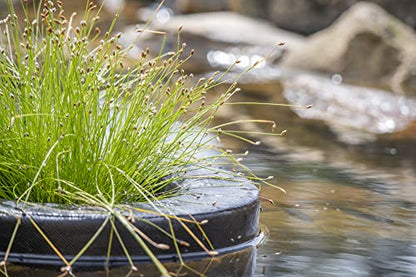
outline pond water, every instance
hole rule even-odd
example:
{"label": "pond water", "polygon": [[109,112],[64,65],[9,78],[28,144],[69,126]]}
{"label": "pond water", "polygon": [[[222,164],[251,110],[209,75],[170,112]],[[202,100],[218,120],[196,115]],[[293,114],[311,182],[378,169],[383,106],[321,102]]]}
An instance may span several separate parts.
{"label": "pond water", "polygon": [[[261,222],[267,234],[265,241],[258,250],[256,268],[254,276],[416,276],[416,156],[414,152],[415,142],[411,140],[406,142],[375,141],[354,145],[349,145],[338,140],[337,136],[321,123],[297,118],[286,108],[244,107],[230,113],[235,116],[242,115],[254,118],[272,117],[282,129],[288,129],[286,137],[272,138],[262,137],[263,145],[249,147],[250,155],[243,161],[257,174],[262,177],[273,176],[272,184],[285,188],[286,194],[270,186],[262,186],[263,208],[261,215]],[[247,144],[242,144],[226,139],[225,142],[235,151],[247,151]],[[262,101],[258,94],[249,92],[240,100],[253,101]],[[279,88],[275,87],[273,91],[278,92]]]}
{"label": "pond water", "polygon": [[[265,176],[273,174],[279,178],[277,183],[287,190],[286,196],[271,187],[263,187],[263,195],[274,200],[275,205],[264,202],[261,220],[268,232],[267,239],[258,252],[256,276],[408,276],[416,276],[416,203],[414,199],[414,183],[393,183],[386,181],[383,175],[390,172],[371,173],[364,177],[353,172],[348,168],[334,167],[326,163],[286,160],[279,153],[263,150],[255,150],[247,162],[260,174]],[[393,167],[389,169],[399,174],[415,174],[408,171]],[[387,160],[392,158],[381,154],[378,158]]]}
{"label": "pond water", "polygon": [[[212,276],[345,276],[416,276],[416,205],[414,188],[416,161],[406,155],[402,158],[399,152],[393,155],[382,152],[368,153],[357,150],[339,150],[333,155],[340,157],[343,151],[353,152],[359,162],[353,163],[347,160],[337,161],[329,157],[327,161],[316,159],[317,151],[324,152],[322,148],[302,148],[302,154],[296,153],[280,146],[281,150],[272,145],[265,145],[250,148],[250,154],[245,160],[245,164],[250,166],[260,176],[274,175],[276,179],[272,183],[286,189],[286,194],[272,187],[262,186],[263,208],[261,215],[262,230],[266,233],[266,238],[257,250],[257,258],[253,252],[243,252],[233,256],[189,264],[193,268]],[[128,268],[112,270],[110,276],[158,276],[157,270],[151,266],[140,267],[140,274],[130,274]],[[12,276],[56,276],[56,271],[44,271],[40,269],[20,269],[11,267]],[[224,141],[234,151],[247,149],[247,145]],[[76,276],[108,276],[105,272],[79,272]],[[292,140],[289,128],[287,137],[277,139],[288,142]],[[186,276],[197,276],[190,271]],[[309,132],[306,127],[304,136]],[[255,267],[252,272],[253,262]]]}

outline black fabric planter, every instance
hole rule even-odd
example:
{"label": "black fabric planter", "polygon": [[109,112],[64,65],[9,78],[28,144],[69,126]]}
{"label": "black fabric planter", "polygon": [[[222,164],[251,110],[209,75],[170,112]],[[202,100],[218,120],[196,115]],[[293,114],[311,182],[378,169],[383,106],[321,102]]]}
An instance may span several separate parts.
{"label": "black fabric planter", "polygon": [[[108,215],[105,211],[97,210],[90,207],[68,207],[62,208],[56,205],[46,204],[29,205],[16,207],[15,201],[0,201],[0,261],[3,260],[18,218],[21,218],[21,224],[18,229],[7,262],[39,266],[65,266],[63,262],[36,229],[29,218],[33,219],[64,257],[69,261],[80,251],[101,226]],[[173,213],[179,217],[191,219],[190,214],[198,221],[208,220],[203,229],[216,251],[222,254],[239,250],[250,245],[258,233],[259,206],[258,188],[245,179],[241,178],[227,179],[217,179],[224,175],[209,173],[212,177],[201,179],[186,179],[180,185],[180,191],[178,195],[161,201],[157,206],[166,213]],[[169,222],[162,216],[153,214],[134,211],[135,226],[158,243],[163,243],[170,246],[170,250],[162,250],[149,245],[150,249],[154,252],[161,261],[169,262],[178,260],[178,256],[171,238],[167,236],[148,223],[149,221],[169,232]],[[109,222],[92,244],[73,266],[77,268],[96,268],[105,266],[107,262],[107,256],[111,226]],[[176,238],[188,242],[190,246],[179,246],[183,259],[200,259],[208,256],[177,220],[171,220]],[[130,233],[116,220],[116,227],[134,263],[149,262],[149,258]],[[118,240],[114,237],[112,241],[111,254],[108,265],[115,268],[129,263]],[[196,236],[209,248],[208,244],[196,224],[186,223]],[[133,205],[139,208],[149,210],[154,210],[149,203]]]}

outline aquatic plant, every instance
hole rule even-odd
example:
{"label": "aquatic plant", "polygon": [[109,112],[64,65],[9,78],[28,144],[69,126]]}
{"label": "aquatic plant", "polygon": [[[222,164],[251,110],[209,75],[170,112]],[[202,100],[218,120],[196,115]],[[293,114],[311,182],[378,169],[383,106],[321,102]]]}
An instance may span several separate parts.
{"label": "aquatic plant", "polygon": [[[149,49],[144,50],[137,59],[132,59],[129,53],[133,45],[123,47],[119,42],[121,35],[113,32],[117,16],[107,32],[103,32],[96,26],[101,8],[88,1],[84,14],[79,24],[74,24],[76,14],[66,15],[61,2],[45,1],[38,5],[33,1],[36,15],[30,15],[27,2],[22,2],[24,17],[21,21],[10,3],[10,14],[0,22],[0,199],[16,200],[16,205],[23,207],[29,203],[50,203],[88,205],[108,211],[111,224],[116,219],[129,230],[153,261],[163,276],[169,276],[166,270],[153,254],[144,241],[153,242],[134,227],[121,211],[126,203],[146,201],[150,203],[176,193],[172,184],[194,168],[219,169],[211,166],[218,157],[229,157],[231,162],[240,164],[236,157],[212,143],[212,139],[221,132],[242,139],[239,133],[220,129],[235,123],[209,127],[216,112],[237,90],[235,82],[217,98],[206,99],[210,89],[231,80],[224,80],[227,73],[216,73],[210,78],[197,80],[180,67],[193,55],[194,50],[187,51],[179,38],[177,52],[160,53],[156,58],[149,55]],[[197,154],[212,148],[216,149],[214,156],[208,157]],[[253,179],[258,178],[241,165]],[[70,273],[73,260],[65,269]],[[161,249],[167,245],[155,245]]]}
{"label": "aquatic plant", "polygon": [[[90,4],[79,26],[73,26],[74,15],[66,19],[61,3],[48,1],[43,6],[35,20],[26,19],[22,31],[15,16],[11,15],[2,21],[3,41],[0,64],[1,120],[1,198],[37,202],[72,203],[81,201],[71,194],[78,189],[100,197],[111,203],[145,200],[142,191],[151,191],[153,195],[159,192],[181,172],[200,146],[202,138],[196,138],[209,121],[214,110],[232,94],[231,90],[222,95],[214,104],[204,106],[205,93],[213,83],[212,79],[191,85],[191,77],[179,69],[185,44],[175,52],[148,59],[148,52],[144,51],[139,59],[129,67],[124,66],[126,55],[129,49],[124,49],[118,43],[121,34],[111,34],[111,28],[95,46],[100,30],[92,28],[98,17],[91,15],[94,5]],[[140,185],[140,189],[133,185],[131,180]]]}

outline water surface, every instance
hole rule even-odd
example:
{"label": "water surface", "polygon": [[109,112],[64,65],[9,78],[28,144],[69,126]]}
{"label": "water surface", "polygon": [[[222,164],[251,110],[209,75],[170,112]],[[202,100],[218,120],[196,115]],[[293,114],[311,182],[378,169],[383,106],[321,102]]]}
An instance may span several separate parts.
{"label": "water surface", "polygon": [[[261,220],[268,232],[266,241],[259,249],[255,276],[416,276],[416,220],[415,183],[399,183],[389,182],[396,173],[398,181],[402,174],[413,180],[416,176],[414,170],[392,166],[388,172],[373,170],[368,174],[356,173],[350,168],[335,167],[328,163],[312,162],[286,158],[284,154],[257,148],[246,161],[259,174],[264,176],[273,175],[278,177],[275,183],[282,186],[287,191],[287,195],[267,186],[262,187],[263,196],[274,200],[275,204],[264,202]],[[387,155],[377,155],[377,158],[388,163],[392,157]]]}

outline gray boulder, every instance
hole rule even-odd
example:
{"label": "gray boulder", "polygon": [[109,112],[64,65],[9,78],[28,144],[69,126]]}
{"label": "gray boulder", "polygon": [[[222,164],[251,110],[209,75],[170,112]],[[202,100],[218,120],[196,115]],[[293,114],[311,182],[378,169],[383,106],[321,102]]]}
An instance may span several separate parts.
{"label": "gray boulder", "polygon": [[0,0],[0,19],[4,19],[2,18],[5,17],[7,14],[7,4],[5,0]]}
{"label": "gray boulder", "polygon": [[296,45],[301,41],[302,37],[276,28],[267,22],[247,17],[231,12],[212,12],[210,13],[203,13],[179,16],[175,16],[165,24],[158,25],[163,29],[170,32],[176,32],[178,26],[183,26],[183,35],[187,34],[195,36],[202,37],[212,40],[233,44],[272,46],[283,41],[288,45]]}
{"label": "gray boulder", "polygon": [[274,0],[270,0],[267,12],[268,14],[268,19],[275,23],[278,26],[284,29],[304,34],[310,34],[325,28],[329,26],[337,17],[353,3],[356,1],[352,0]]}
{"label": "gray boulder", "polygon": [[416,86],[414,86],[416,78],[416,35],[412,29],[386,12],[377,5],[365,2],[361,2],[353,6],[347,11],[330,27],[309,37],[305,47],[293,49],[284,59],[283,66],[333,74],[340,74],[347,80],[378,84],[389,87],[391,91],[402,93],[416,93]]}
{"label": "gray boulder", "polygon": [[[184,65],[190,70],[197,72],[202,72],[209,71],[213,69],[223,69],[228,67],[238,59],[242,62],[236,66],[242,68],[246,68],[259,60],[280,42],[284,42],[286,46],[282,46],[269,57],[268,62],[278,61],[290,49],[298,48],[303,45],[304,37],[278,29],[267,22],[250,18],[231,12],[213,12],[205,13],[173,16],[164,22],[153,21],[149,29],[163,31],[168,34],[165,50],[168,51],[176,50],[177,44],[177,37],[178,27],[182,25],[181,40],[187,43],[189,51],[192,48],[196,50],[194,56]],[[159,35],[153,35],[139,41],[144,48],[147,44],[151,44],[151,49],[159,49],[158,45],[164,36]]]}
{"label": "gray boulder", "polygon": [[[267,6],[264,10],[268,19],[275,23],[281,28],[304,34],[310,34],[328,27],[339,15],[353,5],[362,0],[269,0]],[[416,2],[413,0],[367,0],[370,2],[377,4],[410,26],[416,27]],[[262,8],[261,3],[266,1],[252,1],[257,3],[258,8]]]}
{"label": "gray boulder", "polygon": [[232,11],[247,15],[253,17],[267,18],[269,4],[270,0],[263,0],[259,1],[255,0],[170,0],[166,1],[166,5],[170,8],[176,13],[184,14],[191,13],[199,13],[219,11]]}
{"label": "gray boulder", "polygon": [[170,7],[177,13],[193,13],[210,12],[223,10],[227,10],[231,7],[229,1],[225,0],[212,0],[208,1],[204,0],[172,0],[165,3]]}
{"label": "gray boulder", "polygon": [[[8,15],[8,0],[0,0],[0,20],[1,20]],[[18,8],[20,7],[19,1],[17,0],[12,0],[12,3]],[[18,3],[19,5],[17,5]]]}
{"label": "gray boulder", "polygon": [[[260,1],[252,0],[171,0],[166,3],[175,13],[194,13],[218,11],[231,10],[243,14],[254,17],[267,19],[273,22],[280,28],[303,34],[310,34],[328,27],[339,15],[353,5],[363,0],[262,0]],[[415,28],[416,26],[416,2],[413,0],[368,0],[368,1],[379,5],[392,14],[407,24]]]}

